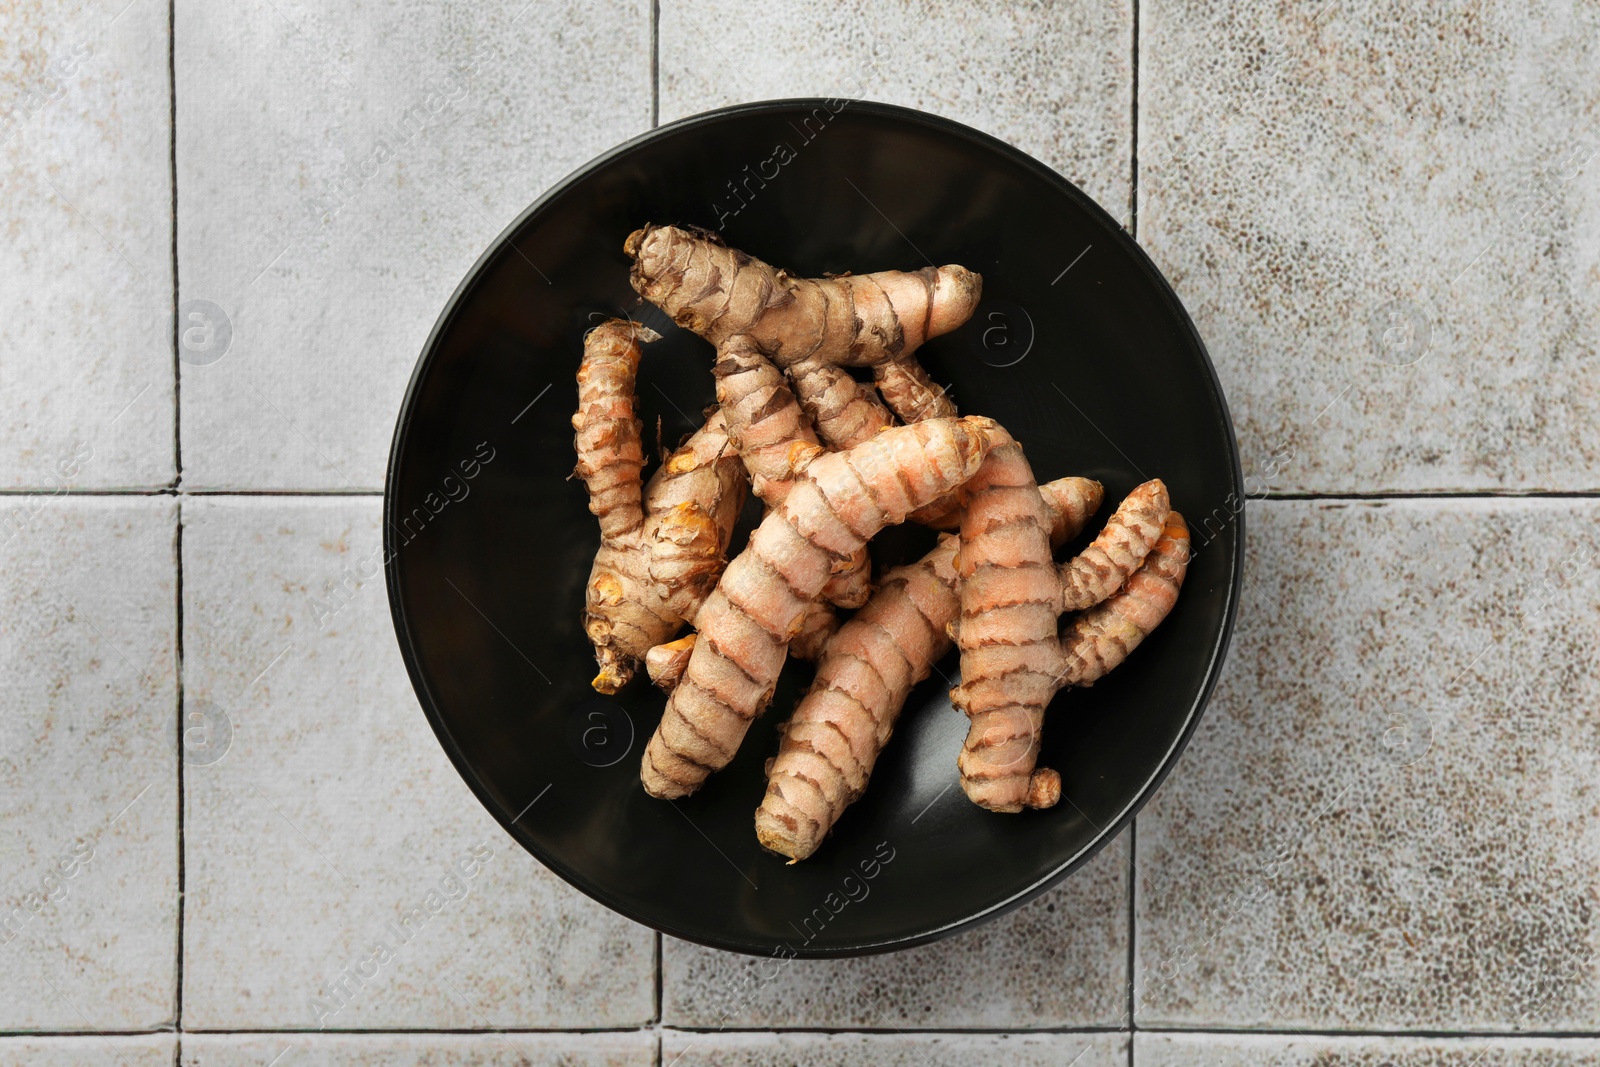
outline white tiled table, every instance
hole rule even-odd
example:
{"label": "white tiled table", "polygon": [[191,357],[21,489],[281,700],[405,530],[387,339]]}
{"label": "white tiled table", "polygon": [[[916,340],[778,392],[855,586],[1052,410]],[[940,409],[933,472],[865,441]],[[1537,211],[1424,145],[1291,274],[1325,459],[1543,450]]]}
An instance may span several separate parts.
{"label": "white tiled table", "polygon": [[[1028,5],[607,0],[596,4],[76,0],[0,14],[0,258],[0,556],[0,903],[0,1064],[750,1064],[1600,1064],[1600,710],[1600,545],[1600,2],[1130,2]],[[382,467],[400,393],[436,310],[487,241],[555,179],[652,123],[743,100],[809,94],[879,98],[951,116],[1009,139],[1081,184],[1140,238],[1195,314],[1227,389],[1250,484],[1247,587],[1230,661],[1211,710],[1178,769],[1132,830],[1057,891],[994,925],[902,956],[793,965],[748,996],[751,961],[654,936],[574,893],[503,836],[446,762],[403,680],[381,583],[365,583],[332,620],[311,604],[377,543]],[[348,981],[386,921],[464,869],[454,900],[374,978]]]}

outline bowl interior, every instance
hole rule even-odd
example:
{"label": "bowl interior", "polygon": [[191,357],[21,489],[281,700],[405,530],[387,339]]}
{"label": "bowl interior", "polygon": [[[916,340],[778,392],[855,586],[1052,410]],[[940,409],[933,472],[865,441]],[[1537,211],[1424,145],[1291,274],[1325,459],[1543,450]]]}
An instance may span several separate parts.
{"label": "bowl interior", "polygon": [[[1131,239],[1083,194],[1027,156],[956,124],[885,105],[810,101],[753,105],[697,117],[653,132],[588,165],[530,209],[477,264],[440,319],[413,380],[396,435],[386,502],[390,595],[402,648],[423,705],[444,746],[480,799],[527,849],[583,891],[632,918],[684,938],[743,952],[838,956],[920,943],[1018,905],[1065,876],[1120,830],[1172,765],[1208,696],[1231,626],[1240,563],[1242,487],[1229,418],[1207,355],[1176,298]],[[921,359],[965,412],[996,417],[1024,444],[1040,481],[1075,473],[1103,481],[1108,499],[1079,548],[1133,485],[1159,475],[1195,531],[1195,555],[1176,611],[1124,666],[1094,688],[1060,693],[1048,718],[1042,763],[1062,772],[1064,800],[1050,811],[998,816],[975,808],[958,790],[955,760],[967,724],[946,697],[958,669],[952,653],[912,695],[868,790],[815,857],[793,866],[759,850],[752,828],[779,722],[803,692],[811,669],[793,661],[733,764],[693,797],[669,804],[643,794],[637,762],[665,700],[642,676],[614,699],[589,689],[595,667],[579,621],[598,530],[575,478],[571,425],[582,333],[602,317],[630,314],[665,334],[646,349],[637,390],[648,443],[676,444],[713,400],[710,346],[640,304],[629,286],[623,238],[646,221],[696,224],[722,233],[728,243],[804,275],[960,263],[984,274],[985,300],[969,325],[922,348]],[[932,535],[915,528],[886,532],[873,548],[880,568],[921,554]]]}

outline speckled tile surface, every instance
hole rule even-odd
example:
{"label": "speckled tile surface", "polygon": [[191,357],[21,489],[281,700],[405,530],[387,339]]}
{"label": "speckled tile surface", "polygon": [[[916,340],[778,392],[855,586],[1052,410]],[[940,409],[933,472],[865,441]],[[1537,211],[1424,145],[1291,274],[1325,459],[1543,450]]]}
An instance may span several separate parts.
{"label": "speckled tile surface", "polygon": [[662,0],[660,30],[660,115],[663,122],[715,107],[768,98],[815,96],[875,100],[915,107],[967,123],[1019,146],[1075,181],[1119,219],[1127,219],[1131,176],[1133,8],[1126,2],[1095,4],[922,4],[896,0],[834,4],[809,2],[753,6],[725,0]]}
{"label": "speckled tile surface", "polygon": [[663,937],[663,1022],[687,1027],[859,1027],[863,1028],[982,1027],[1040,1028],[1118,1024],[1125,1010],[1127,985],[1127,835],[1122,835],[1061,886],[1006,917],[950,939],[904,952],[846,960],[788,961],[776,978],[769,975],[771,961],[718,951]]}
{"label": "speckled tile surface", "polygon": [[1457,1039],[1378,1037],[1313,1037],[1297,1035],[1171,1035],[1140,1033],[1135,1039],[1134,1062],[1145,1067],[1211,1067],[1214,1063],[1247,1067],[1578,1067],[1600,1063],[1600,1044],[1592,1040],[1504,1038]]}
{"label": "speckled tile surface", "polygon": [[[753,1065],[1200,1064],[1473,1067],[1600,1064],[1600,939],[1593,920],[1600,849],[1600,546],[1600,2],[1453,0],[1439,4],[1305,0],[731,5],[723,0],[542,3],[72,0],[0,11],[0,593],[0,1064]],[[372,574],[383,468],[402,391],[440,307],[484,246],[543,190],[589,158],[660,121],[746,100],[811,94],[907,104],[977,126],[1041,158],[1126,220],[1192,312],[1227,390],[1251,496],[1246,592],[1225,677],[1191,747],[1131,833],[1039,902],[958,938],[888,957],[791,963],[768,981],[761,962],[655,936],[572,891],[503,836],[449,764],[421,715],[397,653],[381,579]]]}
{"label": "speckled tile surface", "polygon": [[53,1036],[0,1038],[0,1067],[167,1067],[174,1062],[176,1039],[172,1034],[129,1035],[68,1037]]}
{"label": "speckled tile surface", "polygon": [[70,0],[52,5],[12,4],[0,11],[0,380],[7,396],[7,417],[0,424],[0,488],[165,486],[174,479],[171,232],[169,149],[168,19],[165,5],[149,0],[128,7]]}
{"label": "speckled tile surface", "polygon": [[[1437,4],[1150,0],[1140,6],[1139,237],[1185,301],[1213,354],[1230,402],[1247,471],[1278,490],[1364,492],[1430,489],[1593,489],[1600,485],[1600,379],[1592,371],[1600,340],[1600,186],[1600,37],[1593,3],[1468,0]],[[1294,456],[1273,478],[1262,469],[1285,446]]]}
{"label": "speckled tile surface", "polygon": [[1600,508],[1594,500],[1416,499],[1381,502],[1270,502],[1249,513],[1247,577],[1239,627],[1218,693],[1181,764],[1138,821],[1137,1022],[1144,1025],[1445,1030],[1593,1030],[1600,999],[1593,914],[1600,827],[1596,657],[1600,642],[1600,587],[1594,531]]}
{"label": "speckled tile surface", "polygon": [[346,1029],[629,1026],[647,1021],[653,1010],[653,935],[568,888],[506,837],[451,767],[416,704],[395,643],[382,579],[373,580],[380,543],[378,498],[257,498],[186,501],[184,515],[186,702],[191,721],[186,786],[185,1023],[194,1028]]}
{"label": "speckled tile surface", "polygon": [[685,1033],[668,1030],[663,1033],[662,1060],[677,1067],[783,1067],[800,1063],[831,1067],[982,1067],[995,1063],[1018,1067],[1123,1067],[1128,1063],[1127,1036],[1116,1034],[1060,1034],[1038,1035],[1006,1034],[773,1034]]}
{"label": "speckled tile surface", "polygon": [[[125,1031],[170,1025],[175,1013],[178,866],[176,813],[176,504],[168,498],[101,498],[42,502],[34,515],[12,512],[0,530],[0,663],[5,681],[0,697],[0,1031]],[[31,511],[30,498],[11,496],[2,502]]]}
{"label": "speckled tile surface", "polygon": [[[449,295],[486,245],[550,184],[601,151],[649,127],[651,103],[648,0],[610,0],[595,4],[313,3],[291,0],[227,7],[196,0],[178,0],[176,11],[180,297],[201,302],[194,341],[181,352],[185,484],[195,487],[379,488],[402,393],[425,339]],[[203,334],[207,318],[232,335],[226,350]]]}
{"label": "speckled tile surface", "polygon": [[637,1031],[620,1033],[576,1034],[544,1034],[522,1033],[473,1035],[449,1034],[389,1035],[330,1034],[324,1035],[236,1035],[204,1034],[184,1036],[180,1067],[261,1067],[270,1063],[291,1067],[522,1067],[550,1064],[562,1067],[651,1067],[656,1061],[656,1035]]}

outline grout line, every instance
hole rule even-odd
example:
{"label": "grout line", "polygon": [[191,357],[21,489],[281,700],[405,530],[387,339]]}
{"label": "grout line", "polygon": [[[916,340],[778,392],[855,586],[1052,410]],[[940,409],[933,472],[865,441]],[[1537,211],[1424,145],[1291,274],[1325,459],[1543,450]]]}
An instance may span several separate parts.
{"label": "grout line", "polygon": [[1129,824],[1128,871],[1129,886],[1128,897],[1127,1005],[1128,1039],[1128,1066],[1134,1067],[1134,1034],[1138,1029],[1136,1015],[1135,953],[1136,949],[1136,896],[1138,876],[1137,861],[1137,815]]}
{"label": "grout line", "polygon": [[[177,805],[177,868],[178,890],[176,928],[176,984],[174,1025],[179,1034],[183,1033],[183,972],[186,900],[186,864],[185,815],[186,803],[183,738],[185,721],[183,579],[183,537],[184,519],[181,495],[177,502],[177,520],[174,537],[174,547],[176,567],[175,594],[175,654]],[[178,1040],[181,1051],[181,1035]]]}
{"label": "grout line", "polygon": [[1260,1029],[1198,1026],[1186,1027],[1144,1026],[1138,1032],[1188,1036],[1223,1035],[1227,1036],[1345,1038],[1401,1038],[1452,1041],[1467,1040],[1533,1039],[1557,1042],[1568,1041],[1592,1041],[1600,1037],[1600,1031],[1475,1030],[1469,1031],[1383,1029]]}
{"label": "grout line", "polygon": [[[1130,176],[1129,209],[1129,233],[1138,243],[1139,131],[1139,103],[1140,0],[1131,0]],[[1135,1067],[1136,989],[1135,954],[1136,950],[1137,834],[1137,815],[1129,825],[1128,878],[1127,1022],[1128,1026],[1127,1067]]]}
{"label": "grout line", "polygon": [[186,887],[185,788],[183,749],[184,716],[183,525],[183,463],[181,439],[180,280],[178,217],[178,189],[176,99],[176,0],[168,1],[169,154],[172,294],[173,439],[174,476],[173,487],[177,494],[174,540],[175,580],[175,751],[177,776],[177,909],[175,933],[174,1067],[181,1067],[182,1053]]}
{"label": "grout line", "polygon": [[169,177],[170,185],[172,300],[172,362],[174,378],[173,432],[174,488],[181,489],[183,473],[181,442],[181,383],[180,336],[181,326],[178,315],[180,288],[178,245],[178,192],[175,53],[175,12],[176,0],[169,0],[168,50],[169,102]]}
{"label": "grout line", "polygon": [[[490,1036],[495,1034],[564,1035],[662,1034],[669,1032],[684,1034],[862,1034],[887,1036],[896,1034],[945,1035],[1115,1034],[1129,1032],[1124,1028],[1109,1026],[1072,1026],[1017,1029],[993,1028],[916,1028],[885,1026],[879,1027],[795,1027],[669,1026],[647,1024],[636,1026],[592,1027],[502,1027],[483,1028],[297,1029],[230,1029],[214,1028],[184,1029],[185,1034],[257,1036],[315,1037],[325,1035],[352,1036],[443,1035]],[[96,1036],[90,1031],[67,1031],[54,1036]],[[169,1030],[131,1031],[126,1036],[174,1032]],[[28,1031],[0,1036],[41,1036],[38,1032]]]}
{"label": "grout line", "polygon": [[[861,1027],[794,1026],[750,1027],[670,1025],[661,1027],[662,1031],[686,1034],[736,1034],[859,1035],[941,1035],[1002,1036],[1130,1034],[1126,1027],[1103,1025],[1046,1026],[1019,1028],[991,1027],[899,1027],[890,1025]],[[1284,1031],[1286,1035],[1294,1032]]]}
{"label": "grout line", "polygon": [[[724,1034],[871,1035],[963,1035],[978,1036],[1108,1034],[1133,1034],[1126,1028],[1110,1026],[1077,1026],[1021,1028],[929,1027],[798,1027],[662,1026],[649,1025],[629,1027],[555,1028],[545,1027],[341,1029],[232,1029],[208,1028],[175,1030],[170,1027],[136,1030],[0,1030],[0,1039],[129,1037],[171,1035],[320,1037],[325,1035],[381,1038],[392,1036],[487,1036],[499,1033],[573,1036],[642,1033]],[[1450,1041],[1525,1039],[1558,1043],[1600,1040],[1600,1031],[1478,1030],[1464,1031],[1385,1029],[1276,1029],[1268,1028],[1146,1025],[1138,1028],[1137,1033],[1183,1036],[1307,1037],[1333,1039],[1366,1038],[1393,1038]]]}
{"label": "grout line", "polygon": [[1138,198],[1139,176],[1138,156],[1139,150],[1139,61],[1140,39],[1140,11],[1139,0],[1132,0],[1132,60],[1131,64],[1132,78],[1131,105],[1131,178],[1129,206],[1129,231],[1137,243],[1138,237]]}
{"label": "grout line", "polygon": [[654,936],[654,1014],[652,1022],[658,1026],[662,1024],[664,1019],[663,1008],[663,983],[664,979],[663,960],[663,936],[659,931]]}
{"label": "grout line", "polygon": [[651,98],[651,129],[659,127],[660,99],[660,0],[652,0],[650,15],[651,58],[650,67],[652,89]]}

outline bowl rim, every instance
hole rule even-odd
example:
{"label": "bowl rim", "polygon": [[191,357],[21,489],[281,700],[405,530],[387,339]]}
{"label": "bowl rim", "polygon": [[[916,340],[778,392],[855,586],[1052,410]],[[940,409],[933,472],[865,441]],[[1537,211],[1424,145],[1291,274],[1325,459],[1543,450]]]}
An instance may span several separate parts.
{"label": "bowl rim", "polygon": [[[1181,300],[1139,242],[1101,206],[1063,175],[1015,146],[958,121],[900,105],[862,99],[792,97],[745,102],[693,114],[649,129],[599,154],[555,182],[509,223],[477,258],[447,300],[423,346],[404,392],[387,462],[383,501],[385,586],[400,651],[418,701],[442,749],[480,803],[524,850],[569,884],[616,913],[663,934],[719,950],[757,956],[811,959],[846,958],[903,950],[938,941],[1000,917],[1037,898],[1076,872],[1127,828],[1168,777],[1192,737],[1218,683],[1236,622],[1243,581],[1246,510],[1242,505],[1234,516],[1236,536],[1229,564],[1226,607],[1204,679],[1179,732],[1156,767],[1117,816],[1086,845],[1035,882],[966,917],[914,934],[828,947],[778,950],[775,946],[731,937],[722,940],[675,928],[672,921],[644,914],[571,868],[515,826],[455,740],[424,675],[400,597],[399,551],[394,543],[396,490],[415,400],[437,354],[439,343],[484,275],[520,230],[575,183],[650,142],[732,117],[826,106],[844,99],[844,109],[924,127],[998,153],[1070,198],[1127,252],[1165,302],[1203,362],[1212,395],[1222,415],[1236,499],[1246,500],[1241,462],[1231,414],[1211,355]],[[1130,855],[1130,878],[1138,877]]]}

